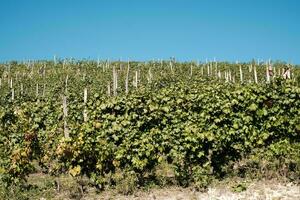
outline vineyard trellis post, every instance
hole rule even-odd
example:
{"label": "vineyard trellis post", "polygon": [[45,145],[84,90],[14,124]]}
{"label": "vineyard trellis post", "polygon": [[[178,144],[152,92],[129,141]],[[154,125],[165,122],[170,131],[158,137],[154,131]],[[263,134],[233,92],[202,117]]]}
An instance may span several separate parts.
{"label": "vineyard trellis post", "polygon": [[43,68],[43,76],[45,79],[46,75],[46,63],[44,63]]}
{"label": "vineyard trellis post", "polygon": [[88,118],[87,113],[87,88],[84,88],[84,107],[83,114],[84,122],[87,122]]}
{"label": "vineyard trellis post", "polygon": [[266,68],[266,82],[269,83],[270,81],[269,67],[267,63]]}
{"label": "vineyard trellis post", "polygon": [[110,96],[111,96],[111,93],[110,82],[108,82],[107,87],[107,95]]}
{"label": "vineyard trellis post", "polygon": [[148,83],[151,83],[152,81],[152,75],[151,71],[151,67],[150,65],[148,72]]}
{"label": "vineyard trellis post", "polygon": [[228,72],[227,71],[223,72],[225,73],[225,82],[226,84],[229,80],[228,79]]}
{"label": "vineyard trellis post", "polygon": [[11,98],[13,102],[14,100],[14,88],[11,88]]}
{"label": "vineyard trellis post", "polygon": [[68,73],[65,80],[65,93],[67,93],[68,89],[67,91],[68,85]]}
{"label": "vineyard trellis post", "polygon": [[67,107],[67,98],[64,94],[63,96],[63,113],[64,129],[64,137],[68,139],[69,137],[69,131],[67,123],[68,110]]}
{"label": "vineyard trellis post", "polygon": [[207,67],[207,76],[211,75],[210,74],[210,67],[208,62]]}
{"label": "vineyard trellis post", "polygon": [[243,83],[243,74],[242,67],[243,66],[239,65],[240,78],[240,82]]}
{"label": "vineyard trellis post", "polygon": [[138,71],[135,71],[135,86],[137,89],[138,85]]}
{"label": "vineyard trellis post", "polygon": [[255,64],[253,68],[254,76],[254,80],[257,85],[258,82],[257,73]]}
{"label": "vineyard trellis post", "polygon": [[251,73],[253,68],[253,67],[251,63],[248,67],[249,73]]}
{"label": "vineyard trellis post", "polygon": [[97,63],[97,68],[99,68],[100,64],[100,60],[98,56]]}
{"label": "vineyard trellis post", "polygon": [[129,77],[130,63],[128,59],[128,61],[127,70],[125,84],[125,89],[127,95],[129,91],[128,85],[129,79]]}
{"label": "vineyard trellis post", "polygon": [[43,90],[42,95],[43,98],[45,96],[46,84],[44,82],[43,86]]}
{"label": "vineyard trellis post", "polygon": [[217,78],[218,75],[218,63],[215,59],[215,74]]}
{"label": "vineyard trellis post", "polygon": [[21,95],[23,95],[23,83],[21,83],[20,88]]}
{"label": "vineyard trellis post", "polygon": [[113,65],[113,95],[116,96],[117,96],[117,73],[115,67],[115,65]]}

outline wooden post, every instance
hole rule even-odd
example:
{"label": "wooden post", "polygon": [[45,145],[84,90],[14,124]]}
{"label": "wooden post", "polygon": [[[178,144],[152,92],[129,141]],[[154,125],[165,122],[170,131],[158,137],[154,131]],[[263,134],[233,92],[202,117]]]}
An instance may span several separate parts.
{"label": "wooden post", "polygon": [[117,96],[117,75],[114,64],[113,67],[113,92],[114,96]]}
{"label": "wooden post", "polygon": [[105,64],[105,66],[103,70],[106,71],[109,67],[109,60],[107,60]]}
{"label": "wooden post", "polygon": [[86,108],[87,104],[87,88],[84,88],[84,107],[83,114],[84,122],[87,122],[87,112]]}
{"label": "wooden post", "polygon": [[12,101],[14,101],[14,88],[11,89],[11,96],[12,94],[11,98],[12,96]]}
{"label": "wooden post", "polygon": [[243,83],[243,74],[242,67],[243,66],[239,65],[240,77],[240,82]]}
{"label": "wooden post", "polygon": [[291,77],[291,69],[292,71],[291,65],[288,65],[285,71],[286,76],[287,74],[287,79],[290,79]]}
{"label": "wooden post", "polygon": [[266,82],[269,83],[270,81],[269,67],[267,63],[266,68]]}
{"label": "wooden post", "polygon": [[45,78],[46,73],[46,69],[44,68],[46,68],[46,64],[44,64],[43,69],[43,77]]}
{"label": "wooden post", "polygon": [[215,74],[217,78],[218,76],[218,65],[216,60],[215,62]]}
{"label": "wooden post", "polygon": [[213,76],[213,62],[211,62],[210,65],[210,76]]}
{"label": "wooden post", "polygon": [[67,99],[65,95],[63,97],[63,112],[64,128],[64,137],[68,139],[69,137],[69,130],[67,124],[68,109],[67,108]]}
{"label": "wooden post", "polygon": [[107,89],[107,95],[110,96],[111,96],[110,82],[108,82]]}
{"label": "wooden post", "polygon": [[138,78],[142,79],[141,78],[142,76],[141,75],[141,71],[142,70],[138,69]]}
{"label": "wooden post", "polygon": [[253,69],[254,73],[254,80],[256,84],[258,83],[257,74],[256,68],[255,64]]}
{"label": "wooden post", "polygon": [[39,93],[39,84],[37,82],[36,87],[36,97],[38,97]]}
{"label": "wooden post", "polygon": [[23,95],[23,83],[21,83],[20,87],[21,87],[20,91],[21,89],[21,95]]}
{"label": "wooden post", "polygon": [[113,91],[114,97],[115,95],[115,67],[113,64],[112,74],[113,72],[113,89],[112,87]]}
{"label": "wooden post", "polygon": [[218,61],[217,63],[216,59],[214,59],[215,66],[216,70],[218,66]]}
{"label": "wooden post", "polygon": [[227,71],[223,72],[225,73],[225,83],[229,82],[228,81],[228,75]]}
{"label": "wooden post", "polygon": [[151,71],[151,67],[150,65],[148,72],[148,83],[151,83],[152,81],[152,75]]}
{"label": "wooden post", "polygon": [[173,74],[173,71],[172,60],[170,60],[170,69]]}
{"label": "wooden post", "polygon": [[208,63],[207,65],[207,74],[209,77],[210,73],[210,67]]}
{"label": "wooden post", "polygon": [[34,75],[34,65],[32,63],[31,65],[29,60],[29,68],[30,66],[31,68],[31,76]]}
{"label": "wooden post", "polygon": [[130,63],[128,59],[127,73],[126,74],[125,87],[125,91],[127,95],[129,91],[128,85],[129,79],[129,75]]}
{"label": "wooden post", "polygon": [[135,71],[135,86],[137,89],[138,85],[138,71]]}
{"label": "wooden post", "polygon": [[115,95],[117,95],[118,81],[118,72],[116,69],[115,74]]}
{"label": "wooden post", "polygon": [[65,81],[65,93],[67,93],[68,83],[68,76],[67,74]]}
{"label": "wooden post", "polygon": [[193,65],[191,63],[190,70],[190,77],[192,77],[193,73]]}

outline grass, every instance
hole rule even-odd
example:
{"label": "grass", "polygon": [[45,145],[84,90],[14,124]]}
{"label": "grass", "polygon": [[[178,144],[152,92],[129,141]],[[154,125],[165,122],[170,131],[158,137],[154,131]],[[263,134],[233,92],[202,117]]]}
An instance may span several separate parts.
{"label": "grass", "polygon": [[[48,175],[40,173],[32,174],[28,179],[28,187],[24,187],[21,189],[18,187],[12,187],[8,189],[4,189],[1,187],[1,194],[0,199],[21,200],[46,200],[50,199],[57,200],[63,200],[72,199],[77,200],[82,199],[86,200],[99,199],[125,199],[123,200],[132,199],[191,199],[195,200],[199,199],[216,198],[228,196],[231,199],[238,199],[243,197],[243,199],[249,199],[253,194],[263,198],[271,196],[279,199],[288,196],[293,200],[299,195],[299,185],[283,182],[279,180],[253,180],[235,177],[229,177],[222,180],[216,180],[208,187],[206,191],[198,191],[192,186],[185,188],[180,187],[176,185],[167,185],[160,187],[156,185],[138,189],[134,187],[132,193],[125,194],[124,191],[126,190],[125,185],[128,184],[125,179],[124,182],[125,186],[120,184],[117,188],[109,188],[103,192],[98,190],[87,182],[83,185],[80,185],[76,179],[68,175],[63,175],[59,177],[52,177]],[[79,187],[83,186],[83,192]],[[120,189],[123,187],[124,192]],[[4,190],[7,192],[4,195]]]}

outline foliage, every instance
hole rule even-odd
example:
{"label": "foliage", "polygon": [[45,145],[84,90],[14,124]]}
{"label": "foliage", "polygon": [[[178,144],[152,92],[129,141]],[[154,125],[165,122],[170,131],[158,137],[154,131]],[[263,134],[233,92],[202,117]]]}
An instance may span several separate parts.
{"label": "foliage", "polygon": [[[300,89],[297,82],[275,79],[269,84],[242,84],[224,83],[223,80],[202,76],[200,67],[193,70],[194,76],[189,75],[190,63],[173,63],[172,71],[158,67],[156,63],[149,63],[142,68],[139,63],[132,63],[132,70],[142,70],[138,90],[131,87],[129,94],[125,94],[123,85],[118,88],[118,96],[113,97],[105,95],[106,82],[110,81],[111,71],[103,68],[103,75],[95,73],[102,70],[95,67],[95,63],[78,63],[73,69],[71,64],[65,68],[59,66],[47,69],[48,77],[42,77],[41,73],[33,74],[29,82],[23,82],[28,88],[28,92],[17,97],[13,102],[10,98],[9,86],[3,86],[0,107],[1,134],[0,139],[1,158],[0,163],[0,171],[3,181],[8,185],[26,180],[26,176],[36,170],[33,164],[37,162],[44,172],[54,175],[67,173],[75,177],[88,176],[96,186],[103,189],[108,186],[124,185],[123,180],[129,183],[124,191],[129,194],[136,185],[143,186],[147,177],[156,177],[156,168],[164,162],[171,166],[178,184],[184,186],[194,182],[197,188],[205,187],[215,178],[221,178],[228,173],[231,164],[250,156],[251,161],[259,160],[261,156],[271,160],[275,158],[281,162],[270,166],[270,169],[276,171],[283,162],[292,166],[287,168],[294,171],[293,175],[299,178],[300,100]],[[61,95],[66,95],[68,102],[68,112],[67,121],[70,134],[70,139],[63,136],[63,113]],[[30,85],[49,83],[50,88],[43,96],[35,95]],[[34,68],[27,68],[15,63],[11,70],[13,75],[24,72],[30,73]],[[124,80],[126,69],[123,62],[113,64],[119,67],[120,80]],[[84,86],[89,88],[88,102],[84,105],[82,94]],[[145,83],[150,68],[156,75],[151,82]],[[88,114],[88,121],[84,121],[82,113],[85,107]],[[67,73],[69,78],[67,88],[64,80]],[[221,63],[219,69],[226,69],[226,63]],[[262,80],[263,68],[258,71]],[[246,73],[245,78],[252,77],[250,73]],[[262,149],[269,149],[264,155]],[[284,159],[286,155],[290,155],[289,160]],[[232,69],[237,66],[228,64]],[[44,71],[40,65],[39,71]]]}

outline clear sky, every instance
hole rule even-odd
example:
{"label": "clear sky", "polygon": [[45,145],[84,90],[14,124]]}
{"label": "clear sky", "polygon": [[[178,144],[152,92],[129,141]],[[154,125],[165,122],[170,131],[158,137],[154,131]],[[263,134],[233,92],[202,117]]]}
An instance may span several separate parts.
{"label": "clear sky", "polygon": [[54,54],[62,58],[66,57],[94,59],[98,58],[105,59],[140,60],[167,59],[174,57],[179,60],[199,60],[212,59],[232,61],[247,61],[253,59],[264,59],[281,60],[294,63],[300,63],[300,1],[296,0],[0,0],[0,61],[31,59],[52,59]]}

